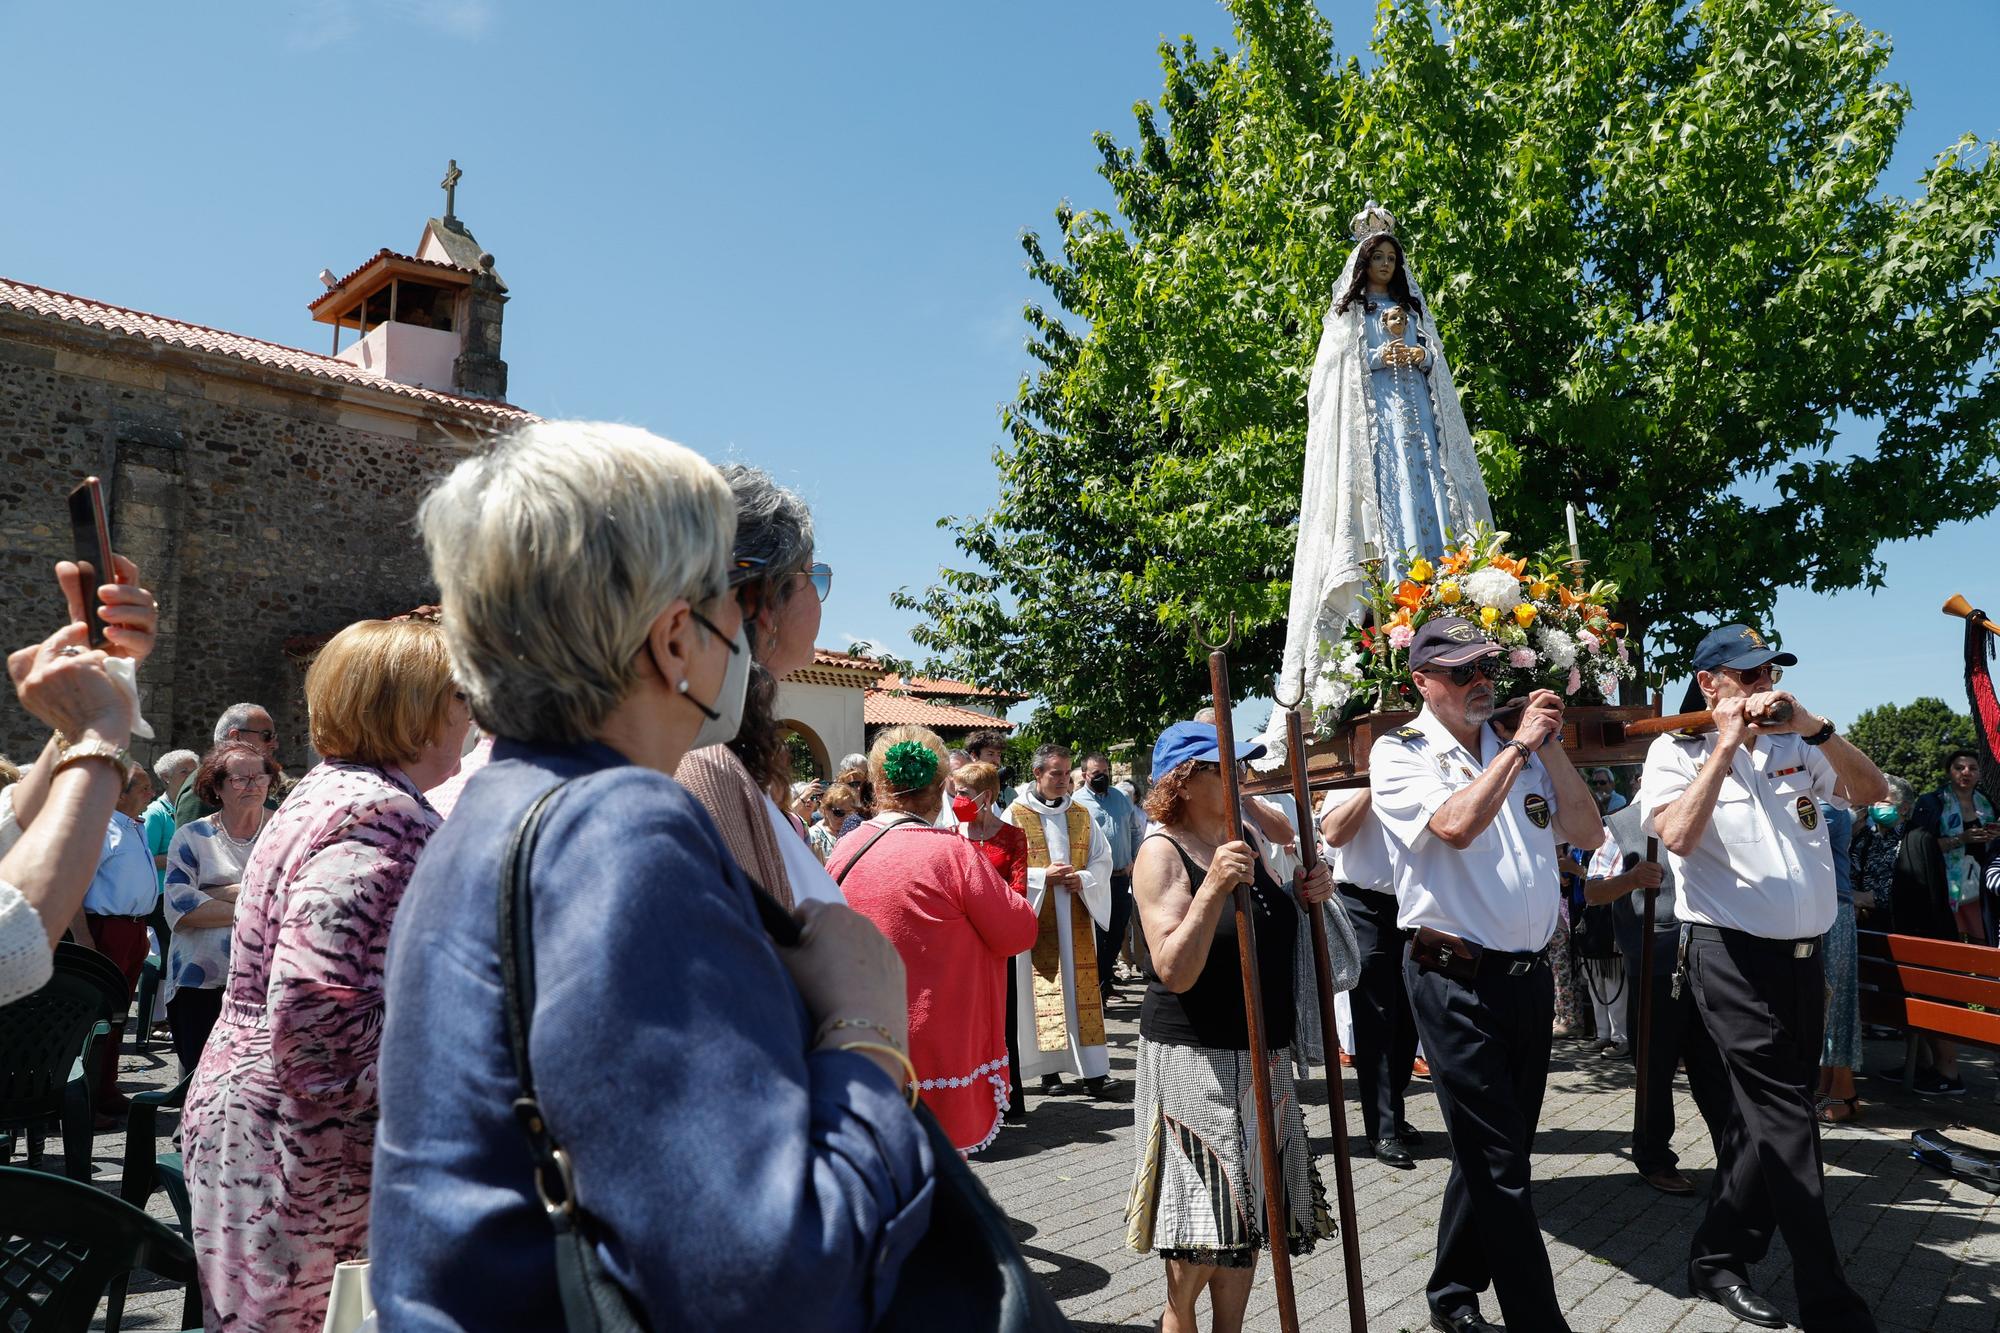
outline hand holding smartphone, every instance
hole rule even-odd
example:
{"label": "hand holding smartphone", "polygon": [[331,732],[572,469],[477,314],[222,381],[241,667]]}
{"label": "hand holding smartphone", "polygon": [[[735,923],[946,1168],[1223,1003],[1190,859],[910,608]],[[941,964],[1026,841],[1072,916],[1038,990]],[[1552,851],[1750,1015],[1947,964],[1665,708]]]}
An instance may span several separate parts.
{"label": "hand holding smartphone", "polygon": [[82,596],[89,643],[92,648],[104,648],[106,639],[97,590],[101,585],[120,581],[112,555],[107,517],[99,478],[89,475],[69,493],[69,507],[74,559],[81,571]]}

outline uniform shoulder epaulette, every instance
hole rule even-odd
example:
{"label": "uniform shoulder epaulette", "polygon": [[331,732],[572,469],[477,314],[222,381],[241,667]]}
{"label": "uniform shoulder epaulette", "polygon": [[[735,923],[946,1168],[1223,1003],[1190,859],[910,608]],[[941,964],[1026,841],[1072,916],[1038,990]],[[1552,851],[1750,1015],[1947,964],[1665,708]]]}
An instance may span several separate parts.
{"label": "uniform shoulder epaulette", "polygon": [[1422,729],[1415,726],[1407,726],[1391,731],[1389,735],[1406,743],[1414,743],[1423,739],[1425,735]]}
{"label": "uniform shoulder epaulette", "polygon": [[1678,741],[1698,741],[1703,733],[1690,729],[1681,729],[1665,733],[1672,739]]}

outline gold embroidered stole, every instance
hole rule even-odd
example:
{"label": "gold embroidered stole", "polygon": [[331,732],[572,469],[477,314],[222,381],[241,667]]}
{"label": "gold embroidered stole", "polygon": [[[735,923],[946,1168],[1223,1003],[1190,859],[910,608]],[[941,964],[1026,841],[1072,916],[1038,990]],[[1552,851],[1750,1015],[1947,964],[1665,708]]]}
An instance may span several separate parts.
{"label": "gold embroidered stole", "polygon": [[[1079,892],[1062,894],[1053,886],[1045,886],[1040,912],[1040,929],[1031,955],[1037,1051],[1060,1051],[1068,1048],[1067,1009],[1062,983],[1060,932],[1055,914],[1059,897],[1065,898],[1070,909],[1077,1026],[1081,1046],[1106,1044],[1100,986],[1096,962],[1094,924]],[[1023,831],[1028,844],[1028,867],[1045,870],[1052,862],[1042,819],[1031,804],[1021,803],[1009,809],[1010,821]],[[1080,859],[1087,867],[1093,827],[1088,812],[1073,800],[1066,812],[1070,863],[1074,867]]]}

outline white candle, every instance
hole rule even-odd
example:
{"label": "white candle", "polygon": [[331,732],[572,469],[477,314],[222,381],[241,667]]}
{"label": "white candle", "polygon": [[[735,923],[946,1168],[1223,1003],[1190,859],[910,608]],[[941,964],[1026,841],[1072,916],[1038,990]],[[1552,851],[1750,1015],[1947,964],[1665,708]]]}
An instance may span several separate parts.
{"label": "white candle", "polygon": [[1566,511],[1569,544],[1573,561],[1580,561],[1580,555],[1576,519],[1576,512],[1574,504],[1567,504]]}

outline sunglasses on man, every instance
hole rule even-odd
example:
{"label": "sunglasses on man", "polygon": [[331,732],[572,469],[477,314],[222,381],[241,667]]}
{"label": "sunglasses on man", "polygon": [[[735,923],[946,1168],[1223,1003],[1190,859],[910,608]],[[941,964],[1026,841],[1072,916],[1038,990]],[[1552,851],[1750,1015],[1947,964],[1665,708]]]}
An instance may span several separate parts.
{"label": "sunglasses on man", "polygon": [[1479,676],[1489,680],[1496,678],[1506,669],[1500,657],[1496,655],[1490,655],[1473,662],[1450,667],[1430,667],[1422,668],[1427,675],[1440,676],[1448,680],[1455,686],[1463,687]]}
{"label": "sunglasses on man", "polygon": [[1775,685],[1782,679],[1785,669],[1769,662],[1757,668],[1751,669],[1720,668],[1720,670],[1746,688],[1751,686],[1761,678],[1768,676],[1771,683]]}

